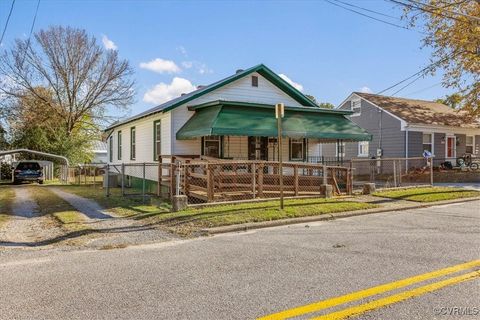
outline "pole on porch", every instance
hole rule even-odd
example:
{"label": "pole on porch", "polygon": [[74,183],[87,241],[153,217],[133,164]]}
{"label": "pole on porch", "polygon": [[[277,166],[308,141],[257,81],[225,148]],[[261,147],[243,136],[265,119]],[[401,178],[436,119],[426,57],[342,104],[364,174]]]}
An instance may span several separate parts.
{"label": "pole on porch", "polygon": [[284,116],[284,104],[282,103],[277,103],[275,109],[275,115],[277,119],[278,133],[278,147],[279,169],[279,173],[280,195],[280,207],[283,211],[284,207],[284,201],[283,196],[284,198],[283,189],[283,169],[282,146],[282,119]]}

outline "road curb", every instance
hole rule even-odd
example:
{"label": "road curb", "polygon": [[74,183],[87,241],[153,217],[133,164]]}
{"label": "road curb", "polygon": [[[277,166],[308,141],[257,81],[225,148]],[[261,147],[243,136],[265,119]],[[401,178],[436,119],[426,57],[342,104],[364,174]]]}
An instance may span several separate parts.
{"label": "road curb", "polygon": [[431,203],[413,204],[415,205],[392,208],[378,208],[341,212],[330,214],[325,214],[321,215],[286,219],[240,224],[225,226],[201,229],[200,232],[205,235],[212,235],[225,233],[246,231],[250,230],[274,227],[280,226],[313,222],[333,220],[343,218],[372,214],[388,212],[404,211],[406,210],[424,208],[442,205],[468,202],[480,200],[479,196],[472,198],[467,198],[451,200],[439,201]]}

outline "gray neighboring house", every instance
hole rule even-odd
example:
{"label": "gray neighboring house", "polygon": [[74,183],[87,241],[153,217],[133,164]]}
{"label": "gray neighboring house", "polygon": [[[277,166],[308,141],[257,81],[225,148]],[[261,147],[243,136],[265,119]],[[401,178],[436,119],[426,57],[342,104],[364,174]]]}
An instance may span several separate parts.
{"label": "gray neighboring house", "polygon": [[346,159],[376,156],[380,153],[383,158],[404,157],[421,157],[425,149],[431,151],[437,160],[448,160],[455,164],[455,159],[467,153],[476,156],[480,156],[480,123],[478,118],[474,119],[467,117],[465,113],[459,112],[443,104],[430,101],[400,98],[358,92],[354,92],[339,105],[337,109],[350,110],[354,112],[349,118],[372,135],[372,141],[367,141],[350,143],[340,142],[333,144],[326,144],[321,147],[323,156]]}

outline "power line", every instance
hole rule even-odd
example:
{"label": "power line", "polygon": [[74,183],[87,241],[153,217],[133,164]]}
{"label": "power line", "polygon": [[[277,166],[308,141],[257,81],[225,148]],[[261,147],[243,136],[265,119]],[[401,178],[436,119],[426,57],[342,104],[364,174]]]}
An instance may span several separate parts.
{"label": "power line", "polygon": [[356,5],[346,2],[338,0],[333,0],[336,2],[342,3],[342,4],[359,9],[376,14],[390,18],[391,18],[398,20],[402,20],[398,17],[390,15],[380,12],[369,9]]}
{"label": "power line", "polygon": [[374,20],[399,28],[405,29],[407,30],[411,30],[410,28],[393,23],[389,22],[385,20],[374,17],[370,15],[365,14],[356,10],[349,8],[346,7],[334,2],[327,0],[323,0],[331,4],[344,9],[355,13]]}
{"label": "power line", "polygon": [[392,96],[394,96],[398,93],[412,84],[417,81],[425,75],[423,73],[421,74],[416,78],[402,87],[398,90],[393,93]]}
{"label": "power line", "polygon": [[466,21],[459,19],[455,17],[449,16],[441,13],[426,9],[425,7],[421,7],[417,5],[412,2],[408,3],[400,2],[402,1],[392,0],[384,0],[387,1],[412,9],[416,9],[421,11],[430,13],[435,15],[444,17],[446,18],[455,20],[459,22],[466,23]]}
{"label": "power line", "polygon": [[[423,75],[426,71],[439,64],[442,63],[448,59],[452,58],[456,56],[462,52],[463,51],[458,51],[460,52],[452,53],[441,59],[428,65],[419,71],[406,78],[383,90],[378,92],[377,94],[381,94],[413,78],[417,76],[418,76],[412,83],[414,82]],[[410,82],[407,86],[411,84]],[[401,90],[404,88],[400,89]],[[395,92],[396,93],[399,91]]]}
{"label": "power line", "polygon": [[15,2],[15,0],[13,0],[11,5],[9,13],[4,27],[2,34],[0,38],[0,45],[3,42],[4,36],[7,29],[8,24],[12,13]]}
{"label": "power line", "polygon": [[33,19],[31,26],[30,31],[24,53],[22,60],[21,66],[23,67],[23,64],[28,50],[30,46],[31,37],[33,32],[37,16],[40,3],[40,0],[38,0]]}
{"label": "power line", "polygon": [[405,97],[408,97],[425,91],[435,87],[443,83],[441,82],[437,82],[439,83],[436,83],[430,86],[417,90],[413,92],[411,92],[405,95]]}
{"label": "power line", "polygon": [[454,15],[458,15],[475,20],[480,21],[480,18],[459,12],[451,11],[452,10],[447,10],[446,7],[438,7],[430,4],[424,3],[418,2],[420,1],[410,0],[405,0],[411,3],[414,3],[423,6],[429,7],[436,10],[440,10]]}

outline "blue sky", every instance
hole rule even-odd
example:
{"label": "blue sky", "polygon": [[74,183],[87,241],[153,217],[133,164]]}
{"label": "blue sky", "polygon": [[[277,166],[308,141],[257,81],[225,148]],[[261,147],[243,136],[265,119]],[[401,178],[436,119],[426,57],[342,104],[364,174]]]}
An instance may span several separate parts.
{"label": "blue sky", "polygon": [[[135,114],[153,106],[170,95],[197,85],[205,85],[232,74],[237,69],[264,63],[279,74],[283,74],[303,87],[303,92],[315,96],[318,100],[338,104],[352,92],[368,88],[375,93],[413,74],[429,63],[430,49],[421,49],[421,33],[397,28],[362,16],[322,1],[91,1],[41,0],[35,30],[54,25],[67,25],[84,28],[101,42],[104,36],[123,58],[128,59],[135,70],[137,101],[128,113]],[[27,37],[37,1],[17,0],[1,48],[8,48],[16,37]],[[434,99],[450,93],[439,85],[441,78],[437,76],[420,79],[397,95],[421,99]],[[342,0],[346,2],[397,17],[401,16],[401,9],[385,1],[366,1]],[[12,0],[0,0],[0,27],[3,28]],[[404,23],[395,19],[364,12],[397,24]],[[154,61],[143,68],[139,65]]]}

